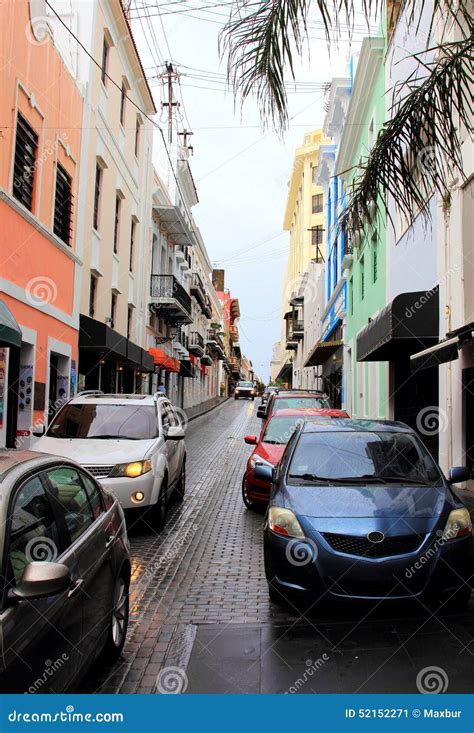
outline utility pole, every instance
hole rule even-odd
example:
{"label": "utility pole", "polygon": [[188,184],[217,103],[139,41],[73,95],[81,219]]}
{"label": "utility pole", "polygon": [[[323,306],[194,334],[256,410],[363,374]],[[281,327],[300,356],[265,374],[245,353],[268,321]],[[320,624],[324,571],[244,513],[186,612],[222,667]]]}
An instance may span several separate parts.
{"label": "utility pole", "polygon": [[188,149],[188,150],[191,154],[193,153],[193,149],[192,145],[188,145],[188,138],[190,138],[193,134],[192,132],[187,130],[188,129],[184,129],[183,131],[178,133],[178,135],[183,137],[183,147]]}
{"label": "utility pole", "polygon": [[179,74],[174,68],[172,62],[168,62],[165,64],[166,68],[166,72],[162,74],[158,77],[166,80],[167,94],[168,99],[167,102],[162,102],[162,108],[168,107],[168,141],[171,145],[173,138],[173,109],[180,106],[179,102],[174,101],[173,86],[174,82],[179,78]]}

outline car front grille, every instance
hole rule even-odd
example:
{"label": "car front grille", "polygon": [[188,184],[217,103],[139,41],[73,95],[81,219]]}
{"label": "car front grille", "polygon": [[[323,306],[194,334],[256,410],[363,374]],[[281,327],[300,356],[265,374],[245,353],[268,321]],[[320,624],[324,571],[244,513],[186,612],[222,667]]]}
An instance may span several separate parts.
{"label": "car front grille", "polygon": [[329,533],[323,533],[324,538],[334,550],[345,554],[375,559],[394,556],[414,552],[421,544],[423,540],[423,536],[417,534],[385,537],[382,542],[376,543],[371,542],[367,537],[361,537]]}
{"label": "car front grille", "polygon": [[115,465],[102,466],[96,465],[84,465],[83,467],[91,473],[94,477],[99,479],[102,478],[107,478],[111,472]]}

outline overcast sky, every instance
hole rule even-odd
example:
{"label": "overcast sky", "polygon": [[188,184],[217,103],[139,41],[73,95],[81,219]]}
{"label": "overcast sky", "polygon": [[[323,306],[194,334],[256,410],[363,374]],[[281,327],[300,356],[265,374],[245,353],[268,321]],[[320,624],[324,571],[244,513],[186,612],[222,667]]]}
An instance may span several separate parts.
{"label": "overcast sky", "polygon": [[[180,81],[184,104],[180,108],[182,127],[193,130],[194,155],[190,161],[200,201],[193,211],[212,262],[226,270],[226,286],[240,301],[241,317],[239,325],[242,350],[253,361],[255,372],[267,380],[273,344],[280,336],[280,290],[288,249],[289,236],[282,228],[289,179],[295,148],[302,143],[304,132],[321,127],[324,117],[324,96],[318,85],[330,81],[333,76],[346,76],[350,46],[345,42],[329,56],[320,25],[311,26],[310,56],[297,68],[298,91],[289,94],[291,124],[283,141],[274,132],[262,131],[257,106],[253,101],[246,103],[241,116],[239,104],[235,107],[232,92],[224,89],[225,62],[219,62],[218,37],[228,14],[229,2],[217,3],[213,0],[189,0],[181,3],[160,3],[161,19],[155,4],[147,2],[148,21],[143,10],[139,13],[142,19],[133,21],[134,35],[160,110],[162,98],[161,81],[153,80],[155,66],[171,58],[182,74]],[[358,50],[365,26],[358,25],[351,52]],[[137,15],[136,7],[142,8],[142,0],[132,0],[132,17]],[[165,127],[167,113],[163,110],[161,121]],[[201,10],[188,11],[192,6]]]}

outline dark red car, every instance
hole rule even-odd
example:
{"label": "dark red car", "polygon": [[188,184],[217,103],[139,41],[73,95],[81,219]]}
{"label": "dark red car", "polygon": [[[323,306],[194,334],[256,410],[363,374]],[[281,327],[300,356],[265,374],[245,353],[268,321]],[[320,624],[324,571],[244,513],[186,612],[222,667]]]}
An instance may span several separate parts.
{"label": "dark red car", "polygon": [[260,435],[247,435],[244,439],[247,444],[256,446],[248,460],[242,483],[242,497],[247,508],[251,509],[258,505],[266,505],[269,500],[270,486],[268,482],[259,481],[254,478],[254,468],[257,462],[274,466],[280,461],[288,441],[300,421],[316,416],[324,416],[338,418],[349,418],[347,411],[331,408],[299,407],[300,408],[286,408],[272,414],[265,420]]}

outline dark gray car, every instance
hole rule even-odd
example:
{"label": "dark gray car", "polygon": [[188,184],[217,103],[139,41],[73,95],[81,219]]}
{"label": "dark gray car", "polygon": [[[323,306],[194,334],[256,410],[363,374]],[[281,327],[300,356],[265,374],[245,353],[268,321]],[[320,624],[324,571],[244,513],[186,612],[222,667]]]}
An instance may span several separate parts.
{"label": "dark gray car", "polygon": [[128,596],[130,577],[129,545],[123,511],[117,499],[103,489],[89,473],[71,460],[27,451],[0,451],[0,692],[33,693],[73,691],[97,656],[112,661],[119,657],[125,640],[128,622]]}

